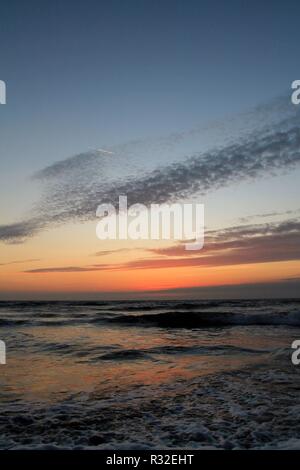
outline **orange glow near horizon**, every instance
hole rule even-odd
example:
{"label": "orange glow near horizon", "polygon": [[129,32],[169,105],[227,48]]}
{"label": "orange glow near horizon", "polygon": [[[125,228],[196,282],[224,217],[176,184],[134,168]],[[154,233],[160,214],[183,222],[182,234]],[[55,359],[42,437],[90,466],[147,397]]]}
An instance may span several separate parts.
{"label": "orange glow near horizon", "polygon": [[[170,242],[157,242],[109,241],[105,243],[99,243],[95,236],[95,224],[89,223],[75,226],[67,226],[46,232],[21,244],[1,245],[0,249],[2,253],[0,269],[0,292],[7,293],[23,292],[40,293],[56,293],[70,292],[79,293],[90,292],[99,293],[157,291],[171,289],[263,283],[275,283],[285,279],[299,276],[300,262],[296,260],[276,262],[234,264],[218,265],[209,267],[201,266],[180,266],[161,268],[151,268],[146,265],[139,269],[135,267],[128,267],[127,263],[143,260],[163,260],[177,259],[167,256],[157,256],[148,249],[170,246]],[[44,269],[66,269],[77,269],[77,272],[25,272],[29,270]],[[182,257],[189,260],[189,254]]]}
{"label": "orange glow near horizon", "polygon": [[190,267],[159,269],[127,269],[84,272],[27,273],[21,272],[11,272],[9,277],[2,269],[0,275],[1,289],[7,292],[13,291],[60,292],[116,292],[139,291],[148,291],[200,286],[204,287],[213,286],[247,284],[279,281],[285,277],[298,275],[299,269],[299,262],[289,262],[254,264],[217,267],[212,268]]}

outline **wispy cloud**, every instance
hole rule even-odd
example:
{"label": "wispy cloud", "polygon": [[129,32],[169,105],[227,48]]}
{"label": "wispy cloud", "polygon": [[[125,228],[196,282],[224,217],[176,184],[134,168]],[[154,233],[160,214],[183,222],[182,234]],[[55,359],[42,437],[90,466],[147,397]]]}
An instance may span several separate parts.
{"label": "wispy cloud", "polygon": [[128,248],[118,248],[120,249],[110,250],[102,250],[92,254],[91,256],[95,256],[100,257],[112,254],[114,254],[122,252],[126,252],[132,249]]}
{"label": "wispy cloud", "polygon": [[97,271],[111,269],[111,265],[90,265],[88,266],[72,266],[54,267],[50,267],[31,269],[25,271],[23,272],[30,273],[65,273],[84,272]]}
{"label": "wispy cloud", "polygon": [[237,220],[241,223],[245,223],[250,221],[254,219],[267,219],[276,217],[289,216],[295,215],[300,213],[300,208],[293,210],[280,211],[276,211],[258,214],[254,214],[242,217],[241,217]]}
{"label": "wispy cloud", "polygon": [[294,277],[286,278],[282,279],[282,281],[291,282],[295,282],[299,283],[300,281],[300,276],[298,276]]}
{"label": "wispy cloud", "polygon": [[5,263],[0,263],[0,266],[6,266],[16,264],[21,264],[35,262],[40,261],[39,257],[34,259],[30,259],[16,260]]}

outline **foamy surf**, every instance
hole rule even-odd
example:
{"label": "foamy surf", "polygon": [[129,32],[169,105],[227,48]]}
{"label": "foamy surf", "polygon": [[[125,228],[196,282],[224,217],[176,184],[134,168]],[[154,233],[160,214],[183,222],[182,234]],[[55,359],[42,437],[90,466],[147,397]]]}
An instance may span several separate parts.
{"label": "foamy surf", "polygon": [[167,302],[22,302],[0,303],[1,334],[6,343],[7,364],[0,372],[0,448],[7,449],[248,449],[298,448],[300,437],[299,419],[300,413],[300,378],[298,369],[291,363],[291,342],[300,336],[299,316],[300,302],[292,299],[283,301],[219,301]]}

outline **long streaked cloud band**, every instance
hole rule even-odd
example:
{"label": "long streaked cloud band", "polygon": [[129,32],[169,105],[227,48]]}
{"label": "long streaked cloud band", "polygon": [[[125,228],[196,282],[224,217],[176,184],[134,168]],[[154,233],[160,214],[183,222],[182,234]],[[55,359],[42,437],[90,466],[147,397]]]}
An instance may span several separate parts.
{"label": "long streaked cloud band", "polygon": [[40,201],[35,206],[31,216],[20,222],[0,226],[0,240],[10,242],[21,241],[50,226],[73,221],[94,220],[97,206],[104,202],[110,202],[117,206],[119,195],[127,195],[129,204],[138,203],[146,204],[170,202],[201,194],[245,180],[274,175],[300,164],[300,127],[296,125],[295,116],[241,139],[223,147],[201,153],[195,153],[190,156],[143,174],[132,169],[132,175],[129,170],[126,177],[115,177],[122,161],[102,150],[85,153],[55,164],[35,176],[41,182],[43,191]]}

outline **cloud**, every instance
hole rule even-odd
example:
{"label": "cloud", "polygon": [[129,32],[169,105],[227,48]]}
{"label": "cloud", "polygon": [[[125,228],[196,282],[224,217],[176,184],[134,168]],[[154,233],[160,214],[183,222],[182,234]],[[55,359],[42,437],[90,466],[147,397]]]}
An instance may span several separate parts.
{"label": "cloud", "polygon": [[40,261],[40,259],[36,258],[34,259],[17,260],[15,260],[10,262],[4,263],[0,263],[0,266],[5,266],[15,264],[29,263],[34,262]]}
{"label": "cloud", "polygon": [[22,243],[25,239],[34,235],[40,231],[45,225],[41,219],[33,218],[30,219],[11,224],[4,225],[0,225],[0,240],[9,243]]}
{"label": "cloud", "polygon": [[93,265],[89,266],[72,266],[54,267],[50,267],[31,269],[24,271],[26,273],[31,273],[35,274],[40,273],[66,273],[83,272],[98,271],[110,269],[112,267],[109,265]]}
{"label": "cloud", "polygon": [[126,252],[132,249],[126,248],[119,248],[121,249],[109,250],[102,250],[92,254],[91,256],[105,256],[111,254],[119,253],[122,252]]}
{"label": "cloud", "polygon": [[241,223],[246,223],[254,219],[265,219],[284,216],[289,216],[297,214],[299,214],[300,210],[300,208],[297,209],[293,210],[280,211],[275,211],[267,213],[258,214],[254,214],[247,216],[241,217],[237,220]]}
{"label": "cloud", "polygon": [[286,298],[288,299],[299,298],[299,294],[300,282],[291,283],[283,281],[271,282],[267,283],[265,282],[259,283],[210,286],[202,286],[167,289],[162,291],[152,292],[152,297],[175,299],[179,298],[190,299],[220,299],[222,300],[227,299],[231,300],[236,299],[263,299]]}
{"label": "cloud", "polygon": [[300,260],[300,246],[299,242],[300,232],[300,220],[290,220],[276,224],[260,224],[234,227],[218,231],[209,231],[204,247],[201,252],[185,250],[183,242],[166,248],[147,250],[159,256],[159,258],[140,260],[135,260],[127,263],[127,268],[134,269],[154,269],[189,266],[210,267],[229,265],[245,264],[295,260]]}
{"label": "cloud", "polygon": [[[182,134],[175,134],[170,137],[170,150],[167,145],[168,139],[160,139],[154,149],[153,155],[143,154],[137,164],[136,159],[137,149],[142,152],[142,144],[121,145],[110,154],[111,149],[88,151],[46,167],[34,175],[34,179],[42,185],[42,197],[33,210],[33,216],[23,221],[13,224],[0,226],[0,240],[10,242],[23,241],[26,237],[30,237],[47,228],[68,222],[94,220],[97,206],[102,203],[109,202],[117,206],[119,195],[128,195],[128,204],[141,203],[148,206],[152,203],[163,203],[179,200],[199,194],[204,194],[242,181],[275,175],[293,168],[300,163],[300,135],[299,118],[298,114],[282,118],[280,122],[265,124],[254,132],[246,135],[242,132],[235,136],[235,141],[229,143],[226,139],[217,148],[212,138],[210,146],[196,139],[192,131]],[[256,114],[258,120],[267,108],[262,107]],[[196,148],[207,148],[201,152],[188,150]],[[188,145],[191,138],[194,145]],[[160,167],[162,161],[167,163]],[[178,145],[181,151],[176,152]],[[133,155],[130,156],[130,147]]]}
{"label": "cloud", "polygon": [[154,258],[139,259],[117,264],[95,264],[84,266],[50,267],[26,270],[27,273],[74,272],[82,272],[112,270],[130,270],[159,269],[185,267],[199,267],[204,268],[211,267],[287,261],[300,259],[300,246],[299,242],[300,232],[300,220],[290,220],[277,224],[261,224],[233,227],[218,231],[210,231],[203,249],[199,252],[185,250],[183,242],[166,248],[151,249],[147,251],[159,256]]}

